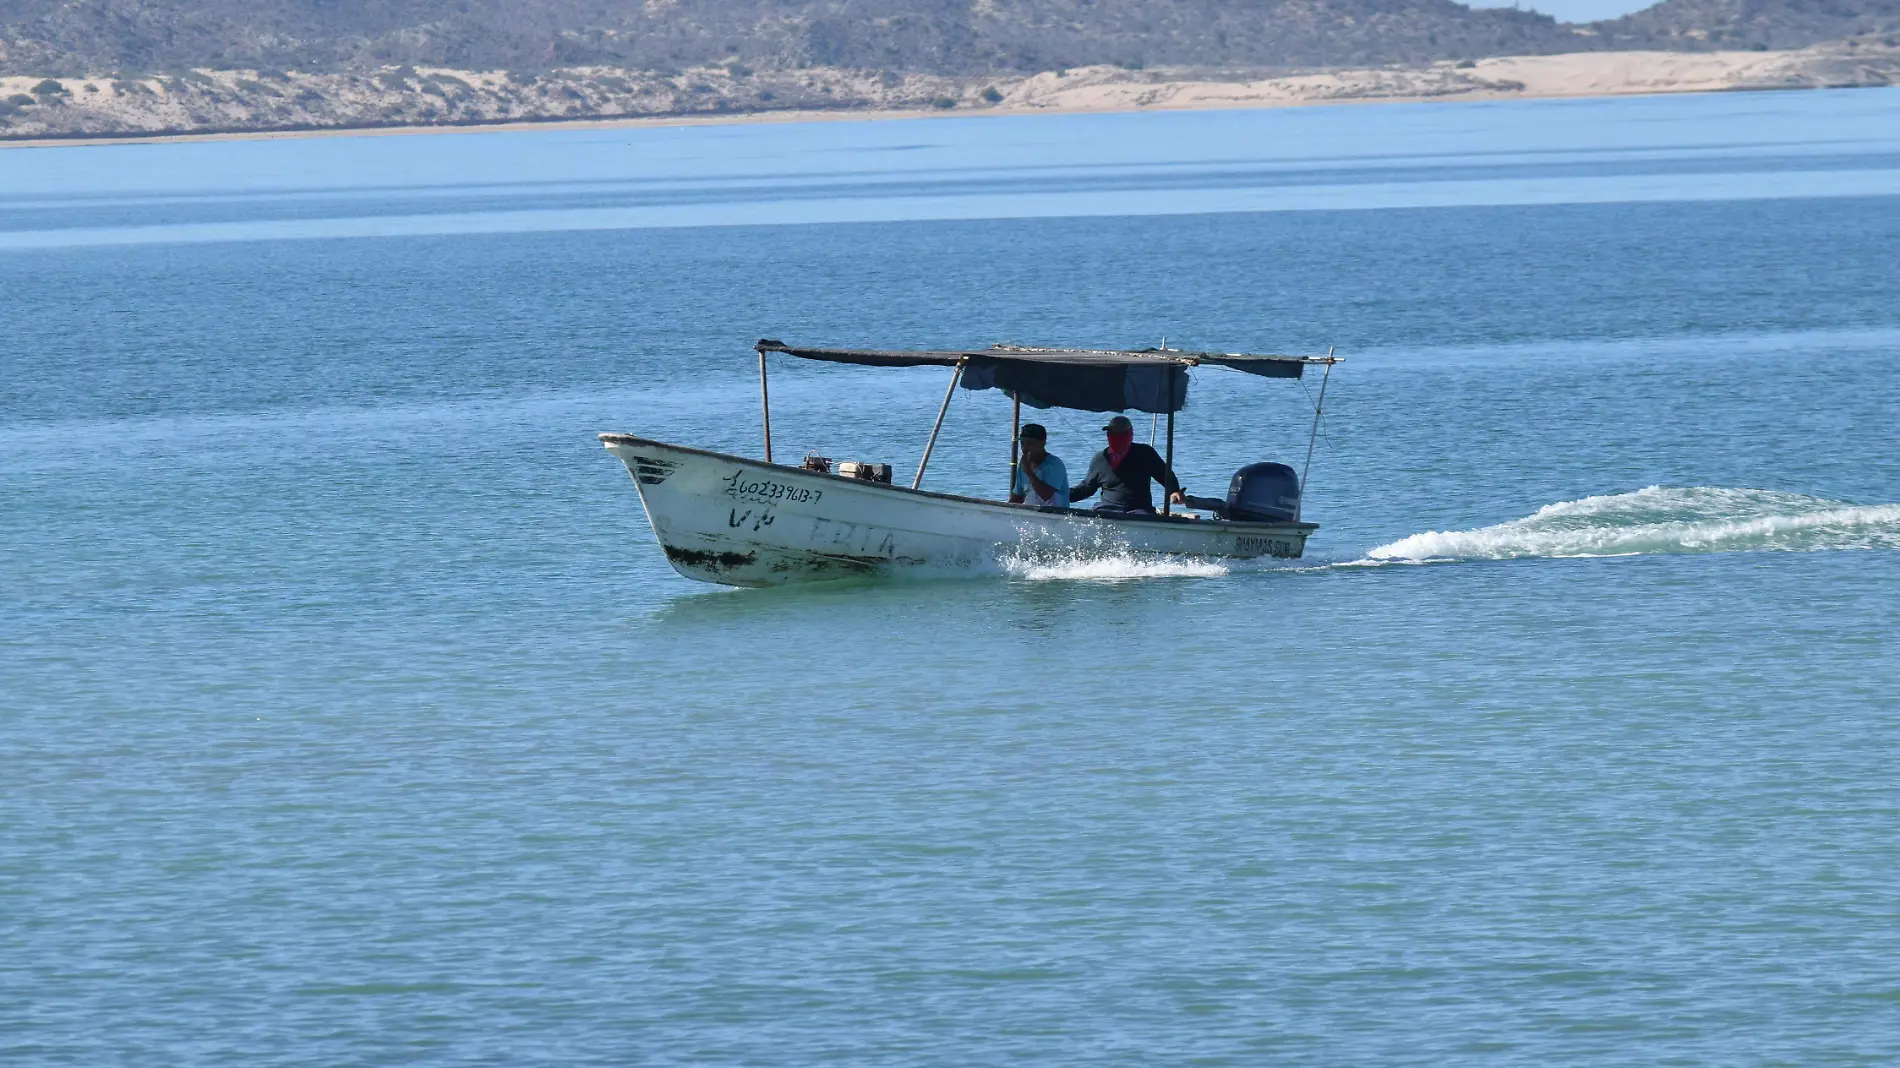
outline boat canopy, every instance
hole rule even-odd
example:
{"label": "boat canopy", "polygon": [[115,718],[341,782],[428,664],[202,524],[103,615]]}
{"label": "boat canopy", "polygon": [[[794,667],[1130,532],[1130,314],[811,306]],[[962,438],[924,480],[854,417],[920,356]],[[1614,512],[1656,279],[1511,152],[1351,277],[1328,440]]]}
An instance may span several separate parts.
{"label": "boat canopy", "polygon": [[1066,408],[1098,412],[1133,410],[1155,413],[1175,413],[1185,406],[1189,368],[1204,365],[1222,366],[1267,378],[1300,378],[1307,364],[1332,364],[1335,358],[1186,351],[1170,349],[1096,350],[994,345],[979,349],[915,351],[795,347],[774,339],[760,339],[754,347],[762,355],[773,351],[807,359],[879,367],[960,366],[960,384],[967,389],[1000,389],[1033,408]]}

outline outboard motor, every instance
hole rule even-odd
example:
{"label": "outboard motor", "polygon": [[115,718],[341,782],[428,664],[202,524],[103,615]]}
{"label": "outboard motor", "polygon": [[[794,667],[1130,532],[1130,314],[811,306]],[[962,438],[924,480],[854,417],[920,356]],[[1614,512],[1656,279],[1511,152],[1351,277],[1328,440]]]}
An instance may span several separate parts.
{"label": "outboard motor", "polygon": [[1245,466],[1235,473],[1231,482],[1224,513],[1228,520],[1263,522],[1291,522],[1296,520],[1299,510],[1300,487],[1297,475],[1290,466],[1278,463],[1264,462]]}

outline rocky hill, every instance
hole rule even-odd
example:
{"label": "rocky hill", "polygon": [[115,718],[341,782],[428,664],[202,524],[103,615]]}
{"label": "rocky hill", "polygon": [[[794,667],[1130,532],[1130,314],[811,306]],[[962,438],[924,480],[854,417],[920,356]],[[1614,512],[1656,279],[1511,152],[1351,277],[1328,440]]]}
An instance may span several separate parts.
{"label": "rocky hill", "polygon": [[1592,27],[1611,47],[1636,47],[1693,50],[1729,48],[1795,49],[1826,41],[1900,32],[1900,0],[1666,0],[1621,19],[1597,23]]}
{"label": "rocky hill", "polygon": [[[1577,27],[1514,9],[1473,9],[1445,0],[152,0],[0,0],[0,138],[486,123],[821,109],[995,109],[1241,106],[1337,99],[1553,95],[1900,84],[1900,0],[1668,0],[1627,18]],[[1586,60],[1611,50],[1623,57],[1601,73]]]}
{"label": "rocky hill", "polygon": [[1473,9],[1448,0],[0,0],[0,74],[55,76],[174,72],[192,68],[343,72],[406,64],[523,72],[594,65],[666,73],[721,63],[780,70],[829,67],[951,76],[1020,74],[1088,65],[1294,67],[1411,63],[1604,49],[1787,49],[1900,27],[1900,0],[1669,0],[1623,19],[1578,28],[1511,8]]}
{"label": "rocky hill", "polygon": [[1475,10],[1447,0],[396,0],[0,0],[0,73],[50,75],[165,72],[195,67],[335,72],[404,64],[521,71],[596,66],[667,72],[726,62],[773,70],[821,66],[946,75],[1025,73],[1094,64],[1155,65],[1329,66],[1552,52],[1592,46],[1592,42],[1546,16],[1504,8]]}

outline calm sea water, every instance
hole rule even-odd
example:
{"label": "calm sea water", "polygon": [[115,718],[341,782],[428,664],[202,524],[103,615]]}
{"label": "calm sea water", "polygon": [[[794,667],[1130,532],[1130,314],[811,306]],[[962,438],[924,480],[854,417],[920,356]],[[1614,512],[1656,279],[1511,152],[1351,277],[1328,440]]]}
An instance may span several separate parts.
{"label": "calm sea water", "polygon": [[[1900,90],[1628,100],[309,140],[0,151],[0,1060],[32,1064],[1448,1064],[1875,1064],[1900,1051]],[[600,429],[756,451],[754,337],[838,344],[1155,343],[1339,353],[1306,511],[1322,528],[1299,567],[1139,562],[1111,554],[986,572],[766,591],[722,591],[670,573]],[[941,374],[786,364],[773,379],[778,447],[914,465],[943,385]],[[1176,446],[1191,490],[1215,491],[1241,463],[1303,456],[1311,404],[1300,384],[1198,373]],[[936,488],[994,495],[1007,477],[1007,405],[987,392],[957,397],[930,473]],[[1054,451],[1085,463],[1100,417],[1051,412]]]}

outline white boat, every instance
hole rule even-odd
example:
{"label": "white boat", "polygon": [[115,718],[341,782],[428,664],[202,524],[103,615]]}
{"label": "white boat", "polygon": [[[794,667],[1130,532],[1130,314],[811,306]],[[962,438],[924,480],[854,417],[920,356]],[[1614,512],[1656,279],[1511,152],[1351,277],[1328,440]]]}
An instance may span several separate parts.
{"label": "white boat", "polygon": [[[941,409],[911,487],[770,462],[769,399],[764,402],[766,458],[761,460],[672,444],[623,433],[602,433],[598,437],[631,473],[650,524],[671,565],[684,576],[713,583],[754,587],[886,572],[905,567],[969,568],[1012,555],[1089,550],[1211,558],[1299,557],[1316,526],[1299,519],[1298,486],[1285,465],[1255,465],[1285,470],[1279,494],[1263,511],[1229,507],[1243,480],[1239,476],[1227,502],[1196,500],[1199,509],[1178,515],[1165,502],[1160,513],[1105,513],[1079,508],[1038,508],[924,490],[920,485],[944,417]],[[1333,365],[1336,357],[1294,357],[1159,350],[1136,352],[995,347],[947,353],[794,348],[775,341],[760,341],[759,354],[763,396],[767,353],[882,366],[948,365],[955,368],[944,409],[957,386],[1006,389],[1021,404],[1112,410],[1093,406],[1127,401],[1126,407],[1168,413],[1170,461],[1174,414],[1185,401],[1188,367],[1212,364],[1230,366],[1269,377],[1295,377],[1309,364]]]}

